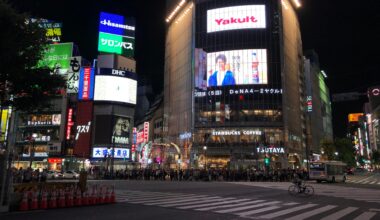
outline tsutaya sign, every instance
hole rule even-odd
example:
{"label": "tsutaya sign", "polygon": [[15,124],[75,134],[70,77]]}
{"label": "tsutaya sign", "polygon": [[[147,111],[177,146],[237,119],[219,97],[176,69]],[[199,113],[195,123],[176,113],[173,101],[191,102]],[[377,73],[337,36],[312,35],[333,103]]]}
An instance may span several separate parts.
{"label": "tsutaya sign", "polygon": [[242,6],[239,6],[220,8],[209,10],[207,12],[207,33],[220,31],[242,29],[249,29],[266,28],[266,24],[265,5],[246,5]]}
{"label": "tsutaya sign", "polygon": [[257,147],[257,153],[281,153],[281,154],[285,153],[285,151],[283,147],[278,147],[270,146],[268,147]]}

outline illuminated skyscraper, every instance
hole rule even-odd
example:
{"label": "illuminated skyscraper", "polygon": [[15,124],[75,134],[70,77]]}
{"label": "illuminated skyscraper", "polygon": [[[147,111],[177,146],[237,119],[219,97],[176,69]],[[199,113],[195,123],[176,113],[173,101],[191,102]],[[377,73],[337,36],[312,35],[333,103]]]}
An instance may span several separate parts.
{"label": "illuminated skyscraper", "polygon": [[164,94],[164,129],[167,143],[179,150],[177,156],[182,167],[219,167],[242,168],[252,167],[261,168],[273,168],[302,167],[306,149],[305,102],[302,44],[298,21],[294,6],[288,0],[272,0],[268,1],[258,0],[231,1],[223,0],[203,0],[183,1],[168,1],[165,63]]}

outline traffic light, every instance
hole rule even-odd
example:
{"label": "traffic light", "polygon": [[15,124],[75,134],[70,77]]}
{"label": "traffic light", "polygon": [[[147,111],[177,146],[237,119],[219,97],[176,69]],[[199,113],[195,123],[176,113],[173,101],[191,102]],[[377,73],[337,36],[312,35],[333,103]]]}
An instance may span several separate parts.
{"label": "traffic light", "polygon": [[265,156],[264,161],[265,166],[269,166],[270,162],[270,158],[266,157]]}

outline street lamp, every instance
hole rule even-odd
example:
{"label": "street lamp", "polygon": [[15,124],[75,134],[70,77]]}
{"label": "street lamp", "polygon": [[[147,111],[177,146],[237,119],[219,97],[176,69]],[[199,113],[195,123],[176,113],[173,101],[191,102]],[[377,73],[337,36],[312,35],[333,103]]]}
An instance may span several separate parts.
{"label": "street lamp", "polygon": [[205,156],[205,169],[207,169],[207,156],[206,151],[207,153],[207,146],[203,146],[203,148]]}
{"label": "street lamp", "polygon": [[30,163],[29,167],[32,168],[32,163],[34,158],[34,154],[35,148],[34,150],[35,144],[35,139],[37,136],[37,134],[35,133],[33,133],[31,139],[30,139],[32,146],[31,144],[30,157]]}

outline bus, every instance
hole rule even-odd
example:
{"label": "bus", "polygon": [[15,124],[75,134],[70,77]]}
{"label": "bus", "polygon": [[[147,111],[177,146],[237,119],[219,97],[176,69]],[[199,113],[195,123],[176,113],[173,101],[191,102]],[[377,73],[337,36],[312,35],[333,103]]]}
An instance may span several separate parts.
{"label": "bus", "polygon": [[317,162],[311,162],[309,168],[309,179],[311,180],[315,180],[319,183],[323,181],[335,183],[333,182],[345,182],[346,180],[346,176],[345,172],[347,164],[340,161],[319,161]]}

